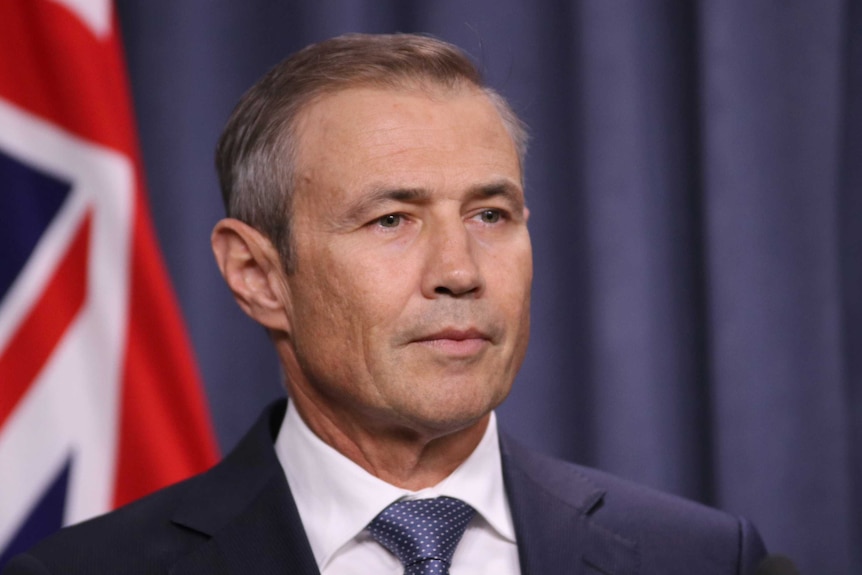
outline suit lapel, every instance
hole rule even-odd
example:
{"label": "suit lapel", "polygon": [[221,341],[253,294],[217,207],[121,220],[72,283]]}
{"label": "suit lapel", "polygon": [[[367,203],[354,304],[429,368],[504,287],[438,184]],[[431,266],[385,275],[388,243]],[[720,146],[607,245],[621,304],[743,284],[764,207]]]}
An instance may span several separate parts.
{"label": "suit lapel", "polygon": [[542,575],[548,573],[571,575],[637,575],[638,553],[634,543],[602,527],[598,518],[605,493],[571,467],[528,451],[509,438],[501,434],[501,447],[505,482],[516,530],[522,575]]}
{"label": "suit lapel", "polygon": [[224,461],[206,475],[200,485],[173,517],[173,522],[182,528],[195,530],[210,537],[191,554],[179,559],[168,572],[177,575],[196,574],[319,575],[316,564],[285,478],[272,446],[283,416],[286,403],[282,401],[268,410],[237,447]]}

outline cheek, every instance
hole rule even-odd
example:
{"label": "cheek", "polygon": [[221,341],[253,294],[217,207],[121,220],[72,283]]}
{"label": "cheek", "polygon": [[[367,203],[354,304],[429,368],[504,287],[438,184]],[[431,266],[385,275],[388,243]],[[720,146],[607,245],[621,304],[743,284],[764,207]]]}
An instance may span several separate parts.
{"label": "cheek", "polygon": [[404,293],[405,278],[399,277],[398,269],[391,269],[376,262],[363,262],[355,258],[351,261],[346,261],[320,258],[312,274],[295,282],[301,291],[302,309],[297,309],[297,328],[313,332],[313,336],[327,340],[342,348],[350,347],[356,349],[372,344],[368,339],[374,337],[375,328],[390,325],[398,319],[399,311],[405,306]]}
{"label": "cheek", "polygon": [[343,278],[329,262],[319,257],[314,263],[299,270],[291,283],[293,317],[292,326],[297,345],[305,350],[312,351],[323,343],[331,346],[333,341],[343,337],[350,326],[349,318],[351,317],[350,300],[342,295],[350,292],[350,286],[346,285]]}
{"label": "cheek", "polygon": [[495,291],[505,302],[509,306],[519,308],[521,304],[528,306],[532,280],[532,259],[529,243],[526,248],[520,246],[516,249],[502,250],[492,258],[486,275],[489,285],[493,286]]}
{"label": "cheek", "polygon": [[362,320],[366,329],[381,328],[394,328],[408,306],[411,298],[416,291],[416,258],[397,250],[377,250],[358,254],[349,262],[344,262],[345,277],[342,282],[344,290],[339,297],[353,299],[357,318]]}

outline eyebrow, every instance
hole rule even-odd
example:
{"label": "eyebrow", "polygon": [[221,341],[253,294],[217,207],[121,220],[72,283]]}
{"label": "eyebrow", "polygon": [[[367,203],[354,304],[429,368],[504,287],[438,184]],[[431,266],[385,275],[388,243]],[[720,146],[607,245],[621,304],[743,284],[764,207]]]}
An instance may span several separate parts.
{"label": "eyebrow", "polygon": [[523,193],[521,187],[506,179],[497,181],[476,187],[470,190],[467,200],[482,199],[496,197],[502,197],[512,204],[513,208],[522,211],[525,205]]}
{"label": "eyebrow", "polygon": [[353,223],[364,220],[367,214],[374,212],[380,206],[393,202],[400,202],[416,204],[428,203],[431,195],[428,190],[421,188],[393,188],[379,187],[348,205],[338,219],[340,226],[348,226]]}
{"label": "eyebrow", "polygon": [[[339,219],[340,224],[346,226],[352,223],[364,220],[367,214],[374,212],[377,207],[393,202],[398,202],[419,205],[430,203],[432,196],[430,190],[423,188],[391,188],[383,186],[376,188],[346,208]],[[467,193],[465,201],[496,197],[502,197],[510,203],[516,211],[522,212],[524,207],[523,194],[519,186],[507,179],[503,179],[471,188]]]}

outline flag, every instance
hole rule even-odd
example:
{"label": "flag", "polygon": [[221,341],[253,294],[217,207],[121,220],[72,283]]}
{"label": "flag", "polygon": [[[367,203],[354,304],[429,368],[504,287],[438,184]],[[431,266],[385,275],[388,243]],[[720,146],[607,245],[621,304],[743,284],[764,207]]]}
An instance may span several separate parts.
{"label": "flag", "polygon": [[110,0],[1,0],[0,5],[0,563],[56,529],[109,510],[212,465],[217,452],[199,377],[159,252],[148,212],[116,17]]}

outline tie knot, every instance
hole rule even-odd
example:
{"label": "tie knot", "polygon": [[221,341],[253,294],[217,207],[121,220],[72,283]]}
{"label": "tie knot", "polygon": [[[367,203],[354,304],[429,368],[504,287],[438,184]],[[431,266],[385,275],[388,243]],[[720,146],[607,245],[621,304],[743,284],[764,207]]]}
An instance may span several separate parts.
{"label": "tie knot", "polygon": [[395,555],[405,565],[405,575],[418,575],[447,574],[454,551],[475,511],[472,507],[460,500],[448,497],[439,497],[432,499],[404,500],[393,503],[385,509],[369,524],[368,528],[374,539]]}

